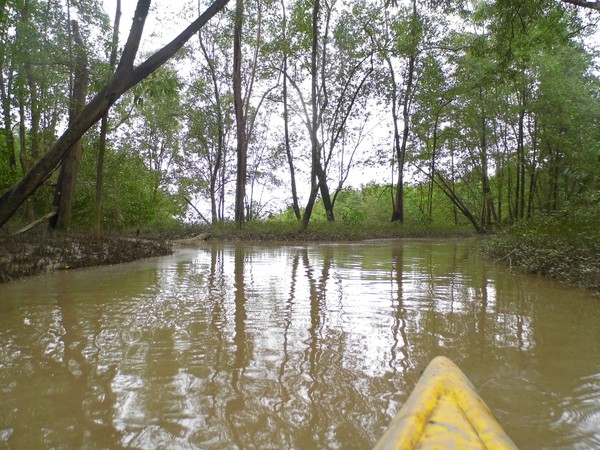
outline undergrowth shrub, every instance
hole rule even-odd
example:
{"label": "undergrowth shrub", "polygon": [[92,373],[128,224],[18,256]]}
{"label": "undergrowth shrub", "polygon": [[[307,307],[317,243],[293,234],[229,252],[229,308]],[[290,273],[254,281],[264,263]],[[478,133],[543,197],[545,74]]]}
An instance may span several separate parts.
{"label": "undergrowth shrub", "polygon": [[598,224],[600,214],[589,211],[583,212],[576,211],[542,216],[530,221],[523,221],[492,236],[483,242],[482,249],[483,254],[487,259],[505,264],[527,273],[549,276],[570,285],[585,287],[595,294],[600,296],[600,228]]}

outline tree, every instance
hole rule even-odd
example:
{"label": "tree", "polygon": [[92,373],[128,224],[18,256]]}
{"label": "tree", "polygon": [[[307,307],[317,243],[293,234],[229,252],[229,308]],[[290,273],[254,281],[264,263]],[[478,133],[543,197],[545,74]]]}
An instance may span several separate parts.
{"label": "tree", "polygon": [[[337,3],[315,1],[310,4],[298,1],[292,10],[288,33],[295,36],[284,48],[284,105],[285,127],[290,123],[290,110],[294,112],[308,132],[309,139],[307,144],[310,163],[310,190],[301,221],[305,229],[308,225],[319,193],[328,222],[335,220],[334,209],[336,195],[342,189],[354,160],[354,154],[362,137],[360,125],[354,135],[351,130],[352,120],[357,119],[356,106],[366,101],[366,82],[373,70],[371,52],[365,45],[361,27],[353,27],[350,23],[358,23],[359,19],[355,14],[335,9]],[[285,128],[285,147],[289,166],[294,167],[290,146],[289,131]],[[333,170],[338,170],[337,185],[331,189],[330,184]],[[304,86],[310,82],[310,97],[304,94],[307,90]],[[293,67],[289,66],[292,54],[294,58]],[[310,16],[308,16],[308,6],[312,6]],[[291,85],[294,97],[288,89]],[[349,156],[346,150],[351,147]],[[368,116],[363,109],[363,116]]]}
{"label": "tree", "polygon": [[[83,144],[80,138],[71,147],[62,163],[55,190],[54,205],[57,209],[56,215],[50,219],[50,226],[55,229],[66,229],[70,222],[77,178],[83,150]],[[81,112],[85,103],[89,80],[88,61],[85,45],[80,34],[78,22],[73,19],[72,23],[73,45],[72,44],[73,83],[69,113],[69,120],[71,124]]]}
{"label": "tree", "polygon": [[200,16],[172,41],[138,66],[134,68],[134,63],[148,11],[150,6],[150,0],[138,0],[133,23],[118,66],[113,76],[106,86],[87,104],[79,115],[56,142],[23,177],[20,181],[0,197],[0,226],[4,225],[16,211],[21,204],[34,193],[51,174],[68,153],[71,148],[83,135],[90,128],[101,119],[120,96],[152,73],[168,60],[212,17],[227,4],[229,0],[217,0]]}
{"label": "tree", "polygon": [[15,19],[15,8],[13,2],[6,2],[6,6],[0,10],[0,96],[1,110],[3,125],[1,132],[3,138],[0,142],[0,190],[3,190],[16,181],[16,177],[21,174],[17,165],[16,144],[17,144],[13,128],[13,116],[12,105],[14,96],[13,91],[15,72],[12,62],[12,51],[15,47],[9,36],[9,29],[11,24]]}
{"label": "tree", "polygon": [[242,41],[244,9],[244,4],[243,0],[236,0],[234,23],[233,75],[233,84],[234,106],[236,122],[237,154],[236,188],[235,201],[235,222],[241,226],[245,220],[244,211],[245,213],[245,194],[247,179],[247,161],[248,139],[246,131],[246,124],[247,120],[242,93]]}
{"label": "tree", "polygon": [[600,11],[600,1],[596,1],[574,0],[561,0],[562,2],[580,7],[592,9]]}
{"label": "tree", "polygon": [[225,206],[226,188],[230,177],[228,162],[230,137],[233,133],[233,98],[231,82],[230,47],[230,34],[228,30],[229,21],[215,20],[198,35],[198,48],[189,49],[196,67],[186,91],[186,120],[185,157],[179,164],[179,184],[187,197],[199,195],[211,202],[211,224],[225,219]]}
{"label": "tree", "polygon": [[392,212],[391,221],[404,222],[404,176],[407,151],[411,129],[412,106],[418,82],[416,71],[422,56],[422,51],[424,27],[423,19],[418,9],[416,0],[411,0],[411,5],[409,9],[396,9],[386,8],[383,13],[381,29],[370,28],[369,33],[372,45],[377,49],[377,53],[385,65],[386,73],[385,77],[388,88],[383,94],[389,103],[393,128],[392,161],[396,167],[395,172],[396,182],[392,198]]}
{"label": "tree", "polygon": [[[98,146],[98,150],[96,172],[95,195],[95,208],[94,210],[96,235],[99,236],[101,231],[102,213],[103,184],[104,176],[104,162],[106,150],[109,119],[108,112],[103,115],[101,120],[100,137]],[[109,67],[110,75],[114,72],[117,60],[117,56],[120,24],[121,12],[121,0],[117,0],[116,4],[115,17],[113,25],[112,38],[110,46]]]}
{"label": "tree", "polygon": [[280,41],[282,57],[282,92],[283,112],[284,130],[283,143],[289,170],[290,178],[290,183],[292,202],[292,207],[296,218],[299,222],[302,216],[299,205],[294,161],[291,145],[290,132],[290,116],[288,87],[289,83],[288,78],[289,77],[288,70],[289,59],[291,51],[289,43],[288,30],[288,22],[286,10],[287,6],[285,0],[281,0],[282,11],[281,32],[281,39]]}
{"label": "tree", "polygon": [[150,76],[133,88],[135,107],[135,116],[129,119],[132,125],[129,133],[125,133],[126,147],[141,156],[154,179],[149,187],[153,198],[158,194],[159,189],[168,190],[173,181],[172,172],[175,161],[180,160],[180,144],[183,140],[181,132],[183,117],[180,99],[181,84],[177,71],[167,63],[157,70]]}

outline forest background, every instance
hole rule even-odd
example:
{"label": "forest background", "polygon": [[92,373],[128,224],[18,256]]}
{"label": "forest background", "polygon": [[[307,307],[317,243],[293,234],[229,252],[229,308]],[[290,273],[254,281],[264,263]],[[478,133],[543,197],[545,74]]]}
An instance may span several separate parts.
{"label": "forest background", "polygon": [[[244,11],[224,9],[174,58],[136,86],[112,108],[106,128],[108,138],[107,164],[118,163],[119,171],[108,166],[103,219],[108,228],[162,225],[185,215],[186,199],[201,219],[213,223],[236,216],[239,222],[281,214],[283,204],[307,225],[317,196],[327,217],[334,220],[337,198],[368,194],[387,200],[391,220],[468,221],[478,231],[531,216],[536,211],[556,211],[568,203],[597,203],[598,146],[598,80],[592,43],[598,17],[558,2],[455,2],[430,5],[414,1],[401,4],[370,2],[246,2]],[[7,3],[3,26],[2,91],[4,119],[3,190],[19,179],[56,140],[67,124],[79,69],[88,83],[81,104],[100,89],[116,62],[108,17],[98,2],[38,2],[26,0]],[[86,137],[73,209],[77,226],[91,226],[96,186],[100,130],[92,128]],[[182,2],[179,8],[156,6],[151,43],[204,10],[196,2]],[[48,211],[58,186],[50,177],[24,209],[28,220]],[[239,109],[234,94],[234,31],[241,33]],[[246,170],[241,212],[236,210],[239,194],[240,147],[244,147]],[[242,20],[242,29],[234,30],[238,14]],[[141,48],[150,54],[154,49],[148,43]],[[346,206],[340,217],[351,219]]]}
{"label": "forest background", "polygon": [[2,109],[2,137],[0,143],[0,226],[12,230],[37,220],[48,220],[51,229],[134,230],[172,230],[185,222],[249,224],[253,222],[283,224],[306,230],[311,223],[325,221],[372,229],[389,224],[466,227],[481,233],[515,224],[512,236],[530,233],[537,228],[591,238],[600,208],[600,116],[597,26],[600,4],[594,1],[376,1],[268,0],[171,3],[138,1],[133,15],[114,14],[122,2],[113,1],[110,16],[98,0],[5,0],[0,17],[0,81]]}

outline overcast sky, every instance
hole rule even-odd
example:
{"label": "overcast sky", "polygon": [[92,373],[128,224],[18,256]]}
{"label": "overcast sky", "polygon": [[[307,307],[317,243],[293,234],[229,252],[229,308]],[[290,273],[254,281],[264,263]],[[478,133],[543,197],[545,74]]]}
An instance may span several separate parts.
{"label": "overcast sky", "polygon": [[[157,49],[169,42],[197,17],[197,12],[194,17],[182,18],[182,11],[186,6],[190,7],[198,2],[194,0],[152,0],[151,8],[144,29],[144,33],[142,39],[142,51]],[[137,0],[121,0],[121,7],[122,13],[120,27],[120,42],[124,43],[128,35],[137,3]],[[104,9],[111,19],[111,24],[114,20],[114,16],[116,7],[116,0],[102,0],[104,5]]]}

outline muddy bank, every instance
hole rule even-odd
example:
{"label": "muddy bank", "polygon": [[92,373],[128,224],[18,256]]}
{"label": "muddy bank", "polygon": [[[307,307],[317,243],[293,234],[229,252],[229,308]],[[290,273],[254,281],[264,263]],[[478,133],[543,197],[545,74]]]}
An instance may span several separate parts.
{"label": "muddy bank", "polygon": [[172,247],[170,243],[161,239],[152,239],[143,237],[115,236],[108,235],[97,238],[93,235],[81,233],[46,233],[35,234],[25,233],[17,236],[5,234],[0,235],[0,282],[7,282],[34,275],[51,272],[57,270],[66,270],[101,265],[123,263],[150,257],[167,255],[172,253]]}

